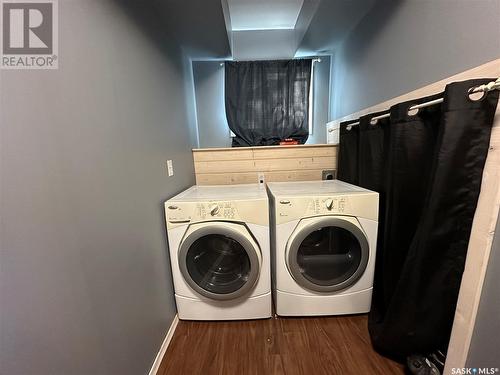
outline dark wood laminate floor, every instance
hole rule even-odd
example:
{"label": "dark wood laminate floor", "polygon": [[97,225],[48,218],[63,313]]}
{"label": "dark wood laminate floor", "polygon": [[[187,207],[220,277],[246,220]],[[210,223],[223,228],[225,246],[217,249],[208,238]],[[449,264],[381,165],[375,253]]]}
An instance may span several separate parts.
{"label": "dark wood laminate floor", "polygon": [[312,318],[284,318],[248,321],[226,322],[198,322],[180,321],[160,367],[158,375],[213,375],[337,375],[379,375],[403,375],[402,366],[378,354],[372,349],[368,335],[366,315]]}

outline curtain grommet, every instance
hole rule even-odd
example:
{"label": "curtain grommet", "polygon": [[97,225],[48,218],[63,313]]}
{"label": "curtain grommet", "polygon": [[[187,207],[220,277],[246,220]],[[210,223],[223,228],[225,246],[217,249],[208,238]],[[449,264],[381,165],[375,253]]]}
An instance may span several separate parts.
{"label": "curtain grommet", "polygon": [[475,102],[483,100],[486,95],[486,90],[480,88],[482,87],[480,86],[476,87],[471,87],[468,91],[467,95],[469,100],[473,102]]}
{"label": "curtain grommet", "polygon": [[414,106],[410,106],[407,111],[407,115],[410,116],[416,116],[419,112],[419,108],[411,108]]}

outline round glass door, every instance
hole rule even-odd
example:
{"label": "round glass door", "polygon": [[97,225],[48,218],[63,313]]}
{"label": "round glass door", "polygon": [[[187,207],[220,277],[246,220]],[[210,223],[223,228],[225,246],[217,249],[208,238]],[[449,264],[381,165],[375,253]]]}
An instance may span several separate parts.
{"label": "round glass door", "polygon": [[206,226],[190,233],[182,243],[179,253],[179,263],[181,271],[185,279],[192,288],[200,294],[210,298],[219,300],[236,298],[245,294],[252,288],[258,278],[259,270],[259,262],[256,245],[239,231],[233,229],[229,226]]}
{"label": "round glass door", "polygon": [[299,285],[314,291],[327,292],[342,290],[354,284],[363,274],[367,266],[369,254],[369,247],[365,235],[359,227],[349,221],[330,217],[314,221],[303,227],[291,241],[288,254],[288,267],[292,275]]}

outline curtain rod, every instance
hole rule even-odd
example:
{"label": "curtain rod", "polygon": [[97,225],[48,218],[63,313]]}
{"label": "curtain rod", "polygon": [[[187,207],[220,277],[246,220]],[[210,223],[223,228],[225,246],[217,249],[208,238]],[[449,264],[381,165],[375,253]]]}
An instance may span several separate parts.
{"label": "curtain rod", "polygon": [[[322,62],[321,57],[316,57],[318,58],[310,58],[312,62],[320,63]],[[224,61],[219,64],[221,67],[225,65]],[[297,59],[291,59],[294,60],[309,59],[307,58],[301,58]],[[232,60],[224,60],[227,61],[231,61],[235,62]],[[264,61],[268,61],[266,60],[261,60]],[[257,60],[255,61],[260,61],[258,60]],[[251,61],[250,59],[249,61]],[[236,62],[238,62],[237,60]]]}
{"label": "curtain rod", "polygon": [[[496,81],[492,81],[487,84],[485,84],[469,89],[469,95],[475,93],[482,92],[486,93],[490,91],[496,90],[500,90],[500,76]],[[428,107],[437,104],[442,103],[444,99],[443,98],[439,98],[434,100],[412,106],[408,110],[408,112],[422,108]],[[386,113],[381,115],[371,118],[370,122],[373,126],[378,120],[390,117],[390,113]],[[359,126],[359,121],[354,123],[347,125],[346,130],[350,130],[354,126]]]}

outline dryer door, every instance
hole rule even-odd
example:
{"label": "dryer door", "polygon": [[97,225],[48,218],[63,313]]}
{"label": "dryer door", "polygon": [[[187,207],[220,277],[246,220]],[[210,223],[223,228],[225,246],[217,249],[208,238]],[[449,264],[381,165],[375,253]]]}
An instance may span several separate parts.
{"label": "dryer door", "polygon": [[261,258],[260,249],[248,230],[244,225],[240,224],[224,222],[208,222],[193,225],[189,228],[180,246],[178,257],[179,265],[182,275],[192,289],[204,296],[216,300],[224,300],[235,299],[248,293],[256,283],[260,274]]}
{"label": "dryer door", "polygon": [[287,243],[287,267],[292,276],[299,285],[310,290],[321,292],[330,292],[345,289],[353,285],[363,274],[367,266],[369,255],[369,247],[367,239],[356,218],[344,216],[325,216],[306,219],[301,221]]}

